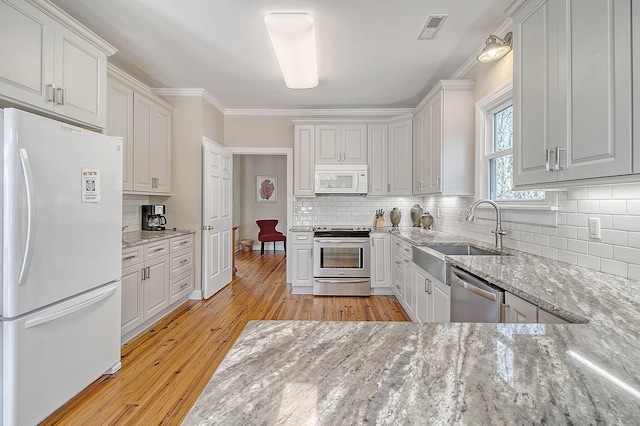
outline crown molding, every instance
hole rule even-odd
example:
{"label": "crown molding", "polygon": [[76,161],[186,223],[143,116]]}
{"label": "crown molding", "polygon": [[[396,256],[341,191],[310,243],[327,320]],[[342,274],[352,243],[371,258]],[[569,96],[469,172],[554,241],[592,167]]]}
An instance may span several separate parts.
{"label": "crown molding", "polygon": [[161,105],[165,108],[172,111],[174,110],[174,106],[160,97],[154,95],[150,87],[128,74],[111,63],[107,62],[107,74],[109,79],[114,79],[127,86],[133,90],[143,94]]}
{"label": "crown molding", "polygon": [[[484,42],[467,61],[452,75],[451,80],[460,79],[469,72],[472,68],[478,64],[477,57],[482,51],[485,46]],[[512,30],[512,20],[513,19],[509,18],[503,22],[500,27],[490,34],[496,35],[502,38],[507,33]]]}
{"label": "crown molding", "polygon": [[224,105],[205,89],[201,88],[152,88],[151,92],[159,96],[179,96],[200,97],[208,102],[220,112],[226,115],[228,110],[224,106]]}
{"label": "crown molding", "polygon": [[365,116],[369,117],[373,116],[384,117],[399,115],[404,114],[409,114],[413,112],[413,108],[371,108],[369,109],[227,109],[225,115],[261,116],[339,116],[346,116],[350,117],[359,116]]}

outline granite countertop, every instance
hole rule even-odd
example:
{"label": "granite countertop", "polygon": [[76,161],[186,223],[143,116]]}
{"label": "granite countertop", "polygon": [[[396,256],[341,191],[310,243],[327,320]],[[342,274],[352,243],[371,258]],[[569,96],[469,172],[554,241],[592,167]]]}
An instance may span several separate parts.
{"label": "granite countertop", "polygon": [[172,229],[174,230],[154,231],[146,231],[142,230],[127,232],[123,232],[122,237],[123,249],[149,243],[156,241],[196,233],[192,230],[180,230]]}
{"label": "granite countertop", "polygon": [[[640,283],[622,278],[519,252],[510,252],[511,256],[446,256],[447,260],[561,316],[589,321],[585,324],[552,325],[546,324],[474,324],[462,323],[434,324],[363,322],[257,321],[249,322],[187,417],[184,424],[341,424],[567,424],[636,424],[640,412]],[[471,242],[463,237],[433,231],[402,228],[391,232],[419,244]]]}

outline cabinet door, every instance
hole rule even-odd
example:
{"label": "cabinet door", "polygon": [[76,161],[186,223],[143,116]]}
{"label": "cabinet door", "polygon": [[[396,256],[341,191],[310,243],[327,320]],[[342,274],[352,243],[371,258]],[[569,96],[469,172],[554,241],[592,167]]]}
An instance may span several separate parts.
{"label": "cabinet door", "polygon": [[55,112],[101,128],[106,128],[107,91],[106,86],[106,55],[90,43],[58,23],[55,28],[55,82],[57,87],[56,102],[54,108]]}
{"label": "cabinet door", "polygon": [[388,149],[388,142],[387,137],[388,129],[388,125],[368,125],[368,159],[369,181],[369,188],[368,195],[387,195],[388,188],[387,183],[387,171],[388,159],[387,155]]}
{"label": "cabinet door", "polygon": [[292,245],[290,256],[292,256],[292,286],[313,286],[313,246],[306,246]]}
{"label": "cabinet door", "polygon": [[371,233],[371,288],[389,288],[391,285],[391,254],[390,235],[387,233]]}
{"label": "cabinet door", "polygon": [[341,125],[342,157],[340,164],[359,165],[367,165],[367,125]]}
{"label": "cabinet door", "polygon": [[294,150],[294,196],[314,196],[314,168],[315,146],[315,125],[295,125]]}
{"label": "cabinet door", "polygon": [[143,303],[144,321],[159,313],[165,308],[169,306],[169,281],[170,259],[168,255],[166,255],[147,261],[144,265],[147,271],[146,278],[142,281],[143,293]]}
{"label": "cabinet door", "polygon": [[150,166],[151,174],[152,191],[158,193],[169,194],[171,191],[171,112],[153,103],[151,114],[151,126],[150,130],[151,140],[150,152],[151,158],[151,162]]}
{"label": "cabinet door", "polygon": [[152,192],[151,160],[152,162],[151,149],[152,144],[151,137],[151,123],[154,105],[152,101],[141,95],[134,93],[134,133],[133,180],[133,189],[136,191]]}
{"label": "cabinet door", "polygon": [[122,269],[122,274],[121,281],[122,285],[121,324],[121,335],[124,335],[134,329],[142,323],[144,319],[143,295],[142,286],[143,264],[136,264]]}
{"label": "cabinet door", "polygon": [[113,136],[117,136],[123,138],[123,191],[133,191],[133,104],[133,90],[113,79],[108,79],[107,90],[107,94],[108,102],[106,134]]}
{"label": "cabinet door", "polygon": [[7,98],[43,109],[51,110],[53,106],[50,85],[54,83],[54,60],[55,24],[53,20],[42,12],[24,1],[8,0],[0,0],[0,96]]}
{"label": "cabinet door", "polygon": [[405,290],[404,297],[406,305],[407,314],[411,317],[413,321],[416,321],[416,316],[415,312],[416,306],[416,291],[414,281],[415,267],[414,269],[413,264],[409,258],[403,258],[404,267],[404,288]]}
{"label": "cabinet door", "polygon": [[315,160],[315,164],[339,164],[343,153],[342,150],[342,141],[341,126],[337,125],[315,125],[315,141],[316,145]]}
{"label": "cabinet door", "polygon": [[529,1],[514,17],[513,39],[514,83],[513,97],[514,101],[514,141],[513,145],[514,159],[514,185],[522,185],[547,182],[556,180],[556,174],[548,171],[552,167],[553,149],[557,144],[557,105],[551,98],[557,91],[557,60],[556,56],[557,26],[557,6],[554,1]]}
{"label": "cabinet door", "polygon": [[450,287],[438,280],[432,277],[431,283],[432,315],[431,322],[447,323],[450,322]]}
{"label": "cabinet door", "polygon": [[631,0],[584,0],[578,1],[560,0],[559,15],[559,88],[557,92],[560,97],[559,133],[560,158],[555,160],[562,166],[558,177],[560,181],[628,174],[632,172],[631,145],[632,141],[631,108]]}
{"label": "cabinet door", "polygon": [[430,283],[426,275],[421,269],[416,267],[414,274],[414,281],[413,285],[416,293],[416,299],[415,314],[418,321],[422,323],[426,322],[430,322],[431,310],[430,304],[431,300],[429,293],[429,287]]}
{"label": "cabinet door", "polygon": [[427,184],[426,193],[437,193],[442,192],[442,158],[443,130],[442,126],[443,114],[443,110],[442,93],[433,97],[427,107],[429,109],[428,118],[425,128],[425,137],[427,141],[428,150],[427,175]]}
{"label": "cabinet door", "polygon": [[[640,31],[634,30],[632,32],[633,38],[632,42],[633,50],[632,54],[633,60],[632,68],[636,71],[633,72],[633,80],[632,84],[633,90],[633,111],[634,115],[633,120],[633,125],[634,129],[640,129],[640,73],[636,70],[640,70]],[[633,173],[640,173],[640,138],[637,134],[634,136],[633,157]],[[640,28],[640,7],[632,7],[632,28]]]}
{"label": "cabinet door", "polygon": [[412,169],[412,119],[389,124],[389,138],[388,161],[389,165],[388,180],[389,187],[388,192],[389,195],[412,195],[412,189],[413,178]]}
{"label": "cabinet door", "polygon": [[537,307],[530,303],[510,293],[505,292],[506,318],[506,322],[511,323],[537,323]]}
{"label": "cabinet door", "polygon": [[425,124],[428,119],[428,109],[424,107],[414,115],[413,145],[412,143],[413,159],[413,194],[418,195],[427,194],[427,171],[428,154],[427,143],[425,135]]}

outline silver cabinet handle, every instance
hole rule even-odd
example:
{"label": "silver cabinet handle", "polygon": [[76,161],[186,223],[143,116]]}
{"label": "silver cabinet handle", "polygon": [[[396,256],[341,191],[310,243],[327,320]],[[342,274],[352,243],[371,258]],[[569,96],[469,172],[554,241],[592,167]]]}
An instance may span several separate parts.
{"label": "silver cabinet handle", "polygon": [[151,253],[154,253],[164,250],[164,247],[161,247],[151,250]]}
{"label": "silver cabinet handle", "polygon": [[134,254],[123,258],[122,261],[124,261],[132,259],[138,256],[135,255],[137,254]]}
{"label": "silver cabinet handle", "polygon": [[180,288],[181,289],[182,289],[188,286],[189,284],[190,283],[185,283],[181,285]]}
{"label": "silver cabinet handle", "polygon": [[145,280],[145,276],[146,272],[145,273],[145,268],[142,268],[141,271],[141,281],[144,281]]}
{"label": "silver cabinet handle", "polygon": [[56,89],[57,91],[60,95],[58,100],[57,101],[57,105],[64,105],[65,98],[64,93],[64,87],[61,87]]}
{"label": "silver cabinet handle", "polygon": [[181,245],[185,245],[189,242],[186,240],[184,241],[183,241],[179,244]]}
{"label": "silver cabinet handle", "polygon": [[48,98],[48,102],[52,102],[55,103],[56,95],[55,97],[56,91],[56,89],[55,84],[49,84],[48,87],[48,91],[49,95]]}
{"label": "silver cabinet handle", "polygon": [[546,149],[545,151],[546,155],[545,166],[546,171],[550,172],[551,171],[550,164],[550,160],[551,152],[553,152],[549,149]]}
{"label": "silver cabinet handle", "polygon": [[146,268],[146,277],[147,279],[150,278],[150,267],[146,267],[145,270]]}
{"label": "silver cabinet handle", "polygon": [[188,262],[188,260],[186,259],[182,259],[184,260],[180,261],[180,265],[182,265]]}
{"label": "silver cabinet handle", "polygon": [[554,171],[564,170],[562,169],[564,168],[560,166],[560,151],[564,151],[564,148],[558,147],[556,147],[555,150],[555,160]]}

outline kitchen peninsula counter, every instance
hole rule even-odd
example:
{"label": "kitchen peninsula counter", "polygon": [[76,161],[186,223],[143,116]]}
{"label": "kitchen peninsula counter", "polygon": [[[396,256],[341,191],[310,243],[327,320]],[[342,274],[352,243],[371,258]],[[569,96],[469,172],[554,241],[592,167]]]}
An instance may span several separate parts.
{"label": "kitchen peninsula counter", "polygon": [[193,230],[174,230],[152,231],[137,230],[139,231],[123,232],[122,237],[123,249],[140,245],[142,245],[160,240],[172,238],[195,233]]}
{"label": "kitchen peninsula counter", "polygon": [[[545,310],[588,323],[561,325],[538,324],[398,323],[362,322],[258,321],[249,323],[214,375],[183,424],[274,424],[310,422],[321,425],[346,424],[524,424],[536,423],[563,424],[633,424],[640,415],[640,283],[630,280],[520,252],[510,252],[511,256],[447,256],[447,260],[541,306]],[[402,228],[392,231],[413,242],[430,243],[468,243],[468,239],[435,231]]]}

